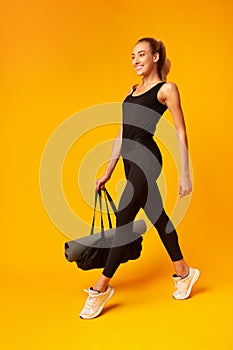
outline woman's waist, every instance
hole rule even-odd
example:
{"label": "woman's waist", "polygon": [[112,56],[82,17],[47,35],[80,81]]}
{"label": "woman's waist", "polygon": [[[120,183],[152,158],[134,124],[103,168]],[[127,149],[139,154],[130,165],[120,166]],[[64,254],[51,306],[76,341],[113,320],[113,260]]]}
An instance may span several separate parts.
{"label": "woman's waist", "polygon": [[146,130],[138,127],[125,125],[123,127],[123,138],[125,139],[129,139],[134,140],[139,142],[142,141],[154,139],[153,138],[154,135]]}
{"label": "woman's waist", "polygon": [[152,134],[147,135],[143,134],[145,135],[137,135],[129,137],[124,137],[123,135],[122,142],[122,148],[126,151],[136,148],[141,148],[145,147],[151,150],[151,152],[154,148],[158,148],[158,146],[154,139]]}

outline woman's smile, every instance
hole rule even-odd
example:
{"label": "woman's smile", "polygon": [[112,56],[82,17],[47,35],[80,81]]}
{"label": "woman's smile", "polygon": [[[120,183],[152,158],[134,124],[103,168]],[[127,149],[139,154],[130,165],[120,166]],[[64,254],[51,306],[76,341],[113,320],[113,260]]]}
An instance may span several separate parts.
{"label": "woman's smile", "polygon": [[144,65],[135,65],[135,67],[134,67],[137,72],[141,70],[142,68],[143,70]]}

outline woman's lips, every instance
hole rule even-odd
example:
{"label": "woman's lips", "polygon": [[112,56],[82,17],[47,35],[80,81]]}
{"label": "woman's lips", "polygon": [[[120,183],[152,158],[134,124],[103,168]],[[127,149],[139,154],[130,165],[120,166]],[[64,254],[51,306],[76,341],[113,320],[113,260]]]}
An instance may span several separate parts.
{"label": "woman's lips", "polygon": [[143,68],[143,65],[138,65],[140,66],[136,66],[135,69],[135,70],[139,70]]}

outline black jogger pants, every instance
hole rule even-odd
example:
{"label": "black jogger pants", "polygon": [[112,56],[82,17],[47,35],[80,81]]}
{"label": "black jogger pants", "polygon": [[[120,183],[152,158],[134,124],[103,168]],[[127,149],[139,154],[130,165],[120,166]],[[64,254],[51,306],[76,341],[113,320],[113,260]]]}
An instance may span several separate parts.
{"label": "black jogger pants", "polygon": [[153,225],[156,229],[172,261],[177,261],[183,258],[178,241],[177,233],[171,221],[164,210],[161,195],[156,181],[161,171],[162,165],[162,157],[159,149],[156,143],[152,139],[142,145],[139,143],[135,148],[135,141],[131,150],[131,144],[127,148],[126,152],[122,151],[122,155],[127,182],[121,197],[116,215],[116,229],[113,246],[110,250],[106,264],[102,274],[111,279],[120,264],[120,258],[125,248],[125,244],[117,243],[123,241],[126,234],[132,231],[133,222],[140,208],[142,208]]}

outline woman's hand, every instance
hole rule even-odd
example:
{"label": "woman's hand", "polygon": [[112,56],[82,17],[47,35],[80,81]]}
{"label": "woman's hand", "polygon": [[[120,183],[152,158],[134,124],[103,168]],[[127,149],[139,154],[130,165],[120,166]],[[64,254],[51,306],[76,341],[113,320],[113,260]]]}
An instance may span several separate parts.
{"label": "woman's hand", "polygon": [[96,189],[97,192],[100,188],[103,189],[105,188],[105,183],[109,180],[111,176],[110,176],[106,174],[103,175],[103,176],[96,180],[96,181],[95,185]]}
{"label": "woman's hand", "polygon": [[189,177],[190,176],[182,176],[180,177],[179,186],[179,197],[182,197],[191,193],[192,189],[192,186],[191,181]]}

